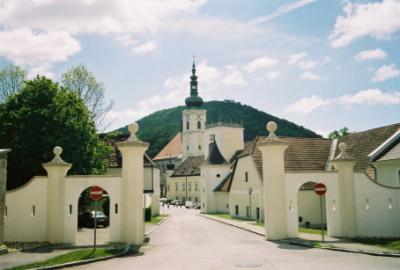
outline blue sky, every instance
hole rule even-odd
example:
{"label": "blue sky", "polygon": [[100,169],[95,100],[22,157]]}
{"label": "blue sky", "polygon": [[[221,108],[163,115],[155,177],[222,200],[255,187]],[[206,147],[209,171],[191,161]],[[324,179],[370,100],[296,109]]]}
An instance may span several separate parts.
{"label": "blue sky", "polygon": [[325,0],[245,0],[241,1],[215,0],[177,0],[173,1],[117,0],[111,2],[106,0],[34,0],[27,3],[21,0],[0,0],[0,65],[9,62],[25,67],[32,77],[40,73],[58,80],[61,73],[76,64],[85,64],[107,88],[106,99],[114,101],[114,106],[107,116],[112,123],[107,130],[117,128],[157,110],[183,104],[189,92],[189,75],[194,50],[198,69],[200,95],[206,100],[232,99],[309,128],[324,135],[335,129],[346,126],[353,132],[400,122],[400,0],[351,0],[347,1]]}

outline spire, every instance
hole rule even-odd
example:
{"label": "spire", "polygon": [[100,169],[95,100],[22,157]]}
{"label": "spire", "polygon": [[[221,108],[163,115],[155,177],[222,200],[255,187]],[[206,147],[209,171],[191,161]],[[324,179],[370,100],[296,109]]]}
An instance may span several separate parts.
{"label": "spire", "polygon": [[202,98],[198,96],[198,85],[196,73],[195,55],[193,52],[193,57],[192,74],[190,78],[191,79],[190,84],[190,96],[187,98],[186,98],[185,102],[188,107],[200,107],[203,105],[203,101]]}

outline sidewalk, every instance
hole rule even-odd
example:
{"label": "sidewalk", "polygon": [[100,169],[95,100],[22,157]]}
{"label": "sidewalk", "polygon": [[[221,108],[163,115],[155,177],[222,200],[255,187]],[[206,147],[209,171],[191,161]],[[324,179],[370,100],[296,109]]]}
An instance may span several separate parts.
{"label": "sidewalk", "polygon": [[[72,249],[65,249],[49,246],[51,247],[46,247],[23,251],[13,251],[6,254],[0,255],[0,269],[4,269],[20,265],[43,261],[72,251]],[[93,230],[85,229],[81,231],[83,232],[78,240],[78,244],[83,245],[91,245],[93,242]],[[98,242],[99,245],[103,245],[107,244],[109,235],[109,228],[101,230],[97,230],[100,232],[99,237],[100,242]],[[145,235],[147,235],[153,231],[157,225],[145,223]],[[103,235],[100,233],[104,232]]]}
{"label": "sidewalk", "polygon": [[[371,255],[384,256],[389,256],[400,257],[400,252],[398,251],[392,250],[377,246],[364,244],[360,243],[350,242],[349,240],[330,237],[325,236],[325,240],[323,243],[321,240],[321,236],[316,234],[300,233],[298,238],[283,240],[281,241],[291,244],[299,245],[318,248],[328,249],[347,252],[351,252],[362,253]],[[253,221],[246,221],[229,219],[207,214],[198,214],[204,217],[210,219],[242,229],[259,235],[265,237],[265,230],[263,226],[258,225]]]}

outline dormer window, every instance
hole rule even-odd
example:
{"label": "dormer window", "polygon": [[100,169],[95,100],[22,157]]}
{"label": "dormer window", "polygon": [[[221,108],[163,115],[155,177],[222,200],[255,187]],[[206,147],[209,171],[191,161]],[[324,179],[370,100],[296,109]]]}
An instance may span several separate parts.
{"label": "dormer window", "polygon": [[189,130],[190,128],[190,124],[188,120],[186,123],[186,129]]}

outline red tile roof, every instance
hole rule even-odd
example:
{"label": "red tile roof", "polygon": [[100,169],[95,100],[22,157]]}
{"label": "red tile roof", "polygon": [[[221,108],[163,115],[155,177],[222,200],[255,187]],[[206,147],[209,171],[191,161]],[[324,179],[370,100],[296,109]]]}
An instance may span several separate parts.
{"label": "red tile roof", "polygon": [[159,153],[155,156],[153,160],[158,160],[177,157],[182,153],[181,146],[181,132],[177,133]]}

